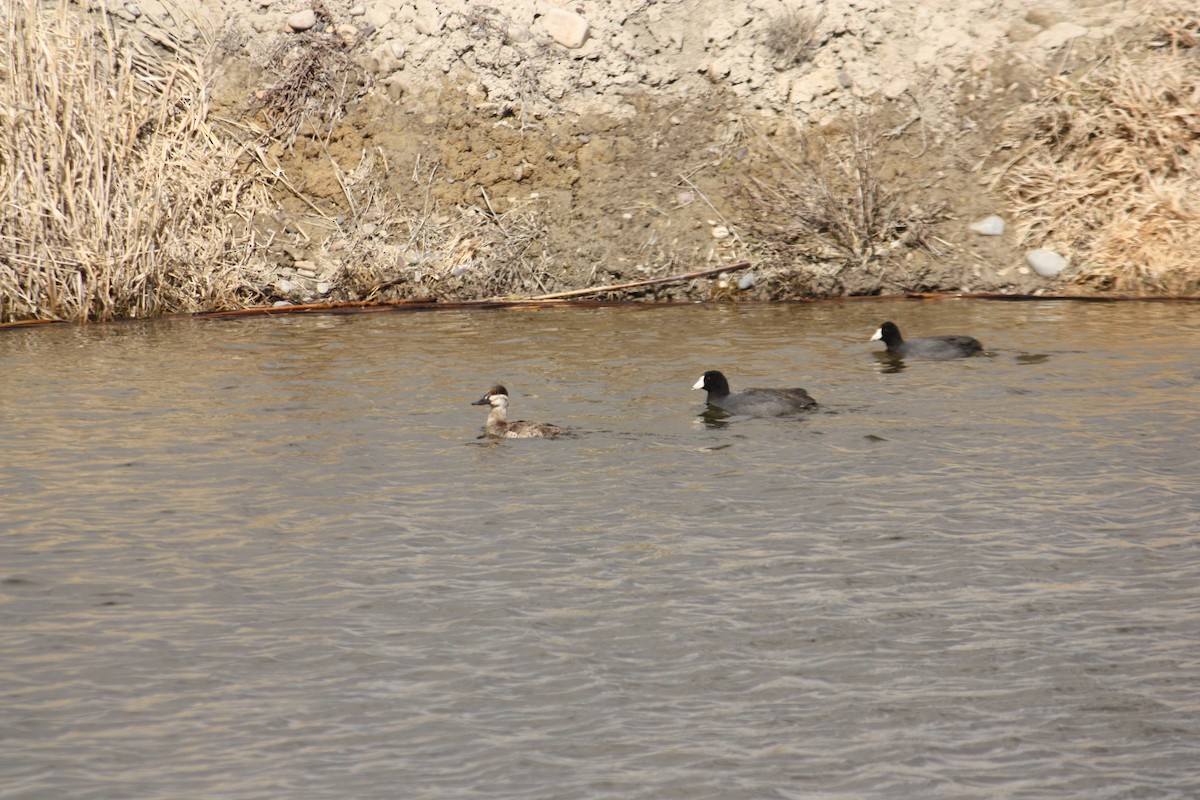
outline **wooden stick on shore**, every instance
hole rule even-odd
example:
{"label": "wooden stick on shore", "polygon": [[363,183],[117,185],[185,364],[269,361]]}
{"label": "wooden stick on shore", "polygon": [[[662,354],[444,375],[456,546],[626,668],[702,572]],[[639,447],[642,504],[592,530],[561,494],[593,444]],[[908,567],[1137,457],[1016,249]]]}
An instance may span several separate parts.
{"label": "wooden stick on shore", "polygon": [[684,274],[680,274],[620,284],[593,287],[540,295],[525,299],[536,301],[562,299],[572,297],[580,297],[589,295],[653,285],[678,282],[715,275],[719,273],[743,269],[752,265],[748,260],[720,267],[707,269]]}

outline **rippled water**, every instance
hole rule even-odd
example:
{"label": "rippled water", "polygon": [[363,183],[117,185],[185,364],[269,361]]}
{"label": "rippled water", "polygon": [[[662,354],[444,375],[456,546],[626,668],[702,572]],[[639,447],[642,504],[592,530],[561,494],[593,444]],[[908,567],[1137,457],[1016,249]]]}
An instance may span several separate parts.
{"label": "rippled water", "polygon": [[[661,798],[1200,797],[1200,308],[1187,305],[961,302],[724,307],[624,308],[159,322],[9,331],[0,335],[0,790],[2,798]],[[707,368],[724,369],[734,386],[805,386],[823,408],[797,419],[703,421],[692,383]],[[885,317],[908,333],[973,333],[992,353],[969,361],[888,363],[865,341]],[[499,380],[513,393],[513,415],[572,427],[565,439],[497,442],[479,438],[486,411],[468,404]]]}

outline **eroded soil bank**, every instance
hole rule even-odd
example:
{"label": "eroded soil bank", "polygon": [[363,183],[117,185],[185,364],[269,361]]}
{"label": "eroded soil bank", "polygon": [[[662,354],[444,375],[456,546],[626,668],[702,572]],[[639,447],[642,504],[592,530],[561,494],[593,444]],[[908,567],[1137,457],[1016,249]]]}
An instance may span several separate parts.
{"label": "eroded soil bank", "polygon": [[[249,238],[239,290],[197,307],[415,298],[454,300],[537,295],[750,262],[734,273],[619,293],[661,299],[771,299],[928,291],[1081,294],[1192,294],[1200,289],[1200,239],[1180,233],[1200,216],[1185,187],[1199,173],[1200,99],[1181,88],[1197,76],[1197,16],[1163,3],[1052,1],[1032,10],[1022,2],[835,0],[822,4],[685,0],[561,3],[527,0],[498,7],[466,2],[217,2],[186,13],[156,1],[107,9],[127,43],[150,42],[142,53],[203,48],[213,130],[241,149],[243,166],[266,190],[263,201],[236,209]],[[1051,278],[1031,270],[1025,256],[1037,247],[1064,255],[1065,270]],[[991,214],[1005,221],[1002,235],[982,235],[971,226]],[[1105,228],[1117,220],[1127,239],[1162,243],[1136,249]],[[1089,152],[1089,129],[1110,143],[1108,152]],[[1103,125],[1106,103],[1130,131]],[[1104,89],[1136,85],[1133,99]],[[1140,70],[1153,61],[1158,72],[1151,81]],[[1118,209],[1111,197],[1131,195]]]}

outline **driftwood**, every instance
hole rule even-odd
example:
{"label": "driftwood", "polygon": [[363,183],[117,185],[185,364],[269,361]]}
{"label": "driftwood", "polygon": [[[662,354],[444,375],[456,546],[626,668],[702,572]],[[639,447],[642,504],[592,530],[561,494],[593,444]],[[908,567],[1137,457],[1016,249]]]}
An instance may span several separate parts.
{"label": "driftwood", "polygon": [[586,288],[541,295],[527,298],[534,301],[554,300],[585,296],[661,284],[685,281],[715,275],[725,272],[743,269],[752,265],[748,260],[720,267],[702,270],[689,273],[618,284]]}

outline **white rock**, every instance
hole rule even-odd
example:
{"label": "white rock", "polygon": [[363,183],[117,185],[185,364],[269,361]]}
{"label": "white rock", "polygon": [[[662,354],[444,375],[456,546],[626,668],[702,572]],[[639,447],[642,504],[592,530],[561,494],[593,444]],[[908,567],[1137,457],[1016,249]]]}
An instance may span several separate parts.
{"label": "white rock", "polygon": [[1065,267],[1066,261],[1064,257],[1050,249],[1036,249],[1027,253],[1026,262],[1037,274],[1045,278],[1053,278],[1058,276]]}
{"label": "white rock", "polygon": [[754,285],[757,276],[752,272],[748,272],[740,277],[737,283],[739,290],[746,290],[750,288]]}
{"label": "white rock", "polygon": [[547,35],[558,43],[570,49],[580,48],[588,36],[589,25],[583,17],[576,13],[560,7],[551,7],[541,19],[542,25]]}
{"label": "white rock", "polygon": [[331,289],[331,285],[327,282],[319,282],[316,287],[316,289],[319,295],[328,295]]}
{"label": "white rock", "polygon": [[285,295],[290,294],[293,289],[293,285],[290,281],[286,280],[277,281],[276,288],[279,293]]}
{"label": "white rock", "polygon": [[717,225],[712,228],[712,236],[717,239],[724,239],[730,237],[730,231],[725,225]]}
{"label": "white rock", "polygon": [[298,32],[306,31],[312,28],[316,25],[317,20],[315,12],[311,9],[305,9],[292,14],[287,18],[286,23],[293,31]]}
{"label": "white rock", "polygon": [[996,236],[1002,235],[1005,229],[1005,223],[1001,217],[994,215],[989,215],[983,219],[975,222],[970,223],[969,227],[973,231],[982,235]]}

